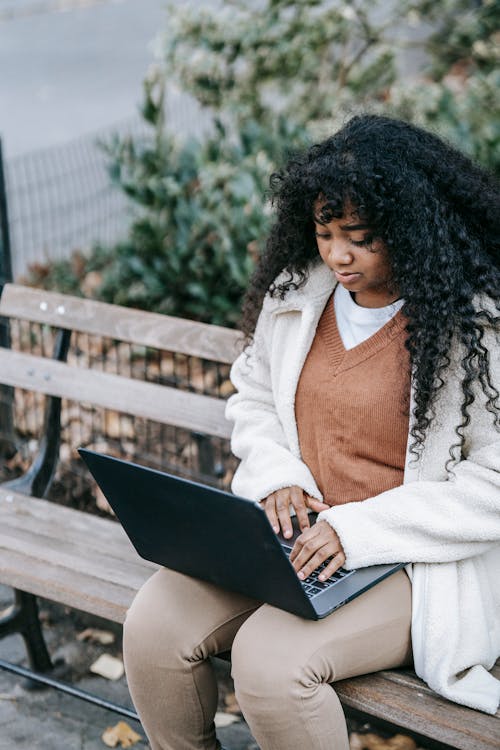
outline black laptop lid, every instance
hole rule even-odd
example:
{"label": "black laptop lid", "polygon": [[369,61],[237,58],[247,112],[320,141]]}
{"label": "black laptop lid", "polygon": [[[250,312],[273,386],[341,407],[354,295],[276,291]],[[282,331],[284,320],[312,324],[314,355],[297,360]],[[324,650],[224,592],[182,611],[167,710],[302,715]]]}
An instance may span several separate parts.
{"label": "black laptop lid", "polygon": [[256,503],[151,469],[81,448],[80,454],[108,500],[140,556],[176,571],[199,578],[264,601],[307,618],[316,617],[312,605],[305,599],[301,584],[293,570],[262,508]]}

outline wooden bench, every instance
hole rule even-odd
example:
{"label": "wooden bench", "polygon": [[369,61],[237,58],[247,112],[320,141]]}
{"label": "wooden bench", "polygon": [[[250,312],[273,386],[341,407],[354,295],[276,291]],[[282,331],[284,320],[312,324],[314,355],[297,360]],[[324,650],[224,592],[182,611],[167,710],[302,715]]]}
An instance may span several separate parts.
{"label": "wooden bench", "polygon": [[[61,398],[144,418],[192,433],[204,461],[203,474],[207,475],[214,458],[204,436],[227,440],[231,428],[224,418],[224,398],[180,390],[162,382],[155,383],[107,371],[102,362],[82,362],[76,358],[66,362],[70,340],[79,333],[196,358],[228,366],[237,353],[239,334],[231,330],[7,284],[0,300],[0,314],[7,319],[29,321],[51,327],[56,336],[54,358],[0,347],[0,379],[5,397],[12,396],[12,387],[46,395],[45,431],[31,469],[23,477],[0,486],[0,581],[15,588],[17,605],[0,623],[0,637],[14,631],[24,634],[31,664],[40,673],[50,671],[51,662],[37,628],[35,597],[43,597],[121,623],[137,589],[156,567],[138,557],[118,523],[38,498],[48,493],[59,452],[59,444],[47,433],[59,430]],[[336,683],[336,690],[347,712],[388,729],[413,735],[423,747],[456,748],[463,750],[491,750],[500,746],[500,711],[493,717],[451,703],[437,696],[409,670],[392,670]],[[500,677],[500,666],[497,662],[496,673]]]}

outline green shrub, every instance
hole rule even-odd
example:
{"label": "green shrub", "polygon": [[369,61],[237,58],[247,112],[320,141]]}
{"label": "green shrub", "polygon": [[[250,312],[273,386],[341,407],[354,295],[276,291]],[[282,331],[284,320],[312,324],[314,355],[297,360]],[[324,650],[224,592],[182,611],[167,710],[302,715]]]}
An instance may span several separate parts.
{"label": "green shrub", "polygon": [[[83,285],[104,300],[227,325],[237,324],[242,294],[266,236],[270,219],[266,196],[269,175],[292,150],[325,135],[360,108],[406,117],[438,132],[500,175],[499,52],[500,5],[493,0],[398,0],[389,12],[385,0],[329,3],[318,0],[265,0],[257,10],[236,1],[215,9],[200,11],[181,4],[170,8],[168,29],[161,41],[160,66],[153,69],[144,84],[143,116],[151,128],[149,137],[115,139],[107,145],[111,176],[137,207],[127,240],[110,249],[97,248],[88,263],[100,282]],[[206,138],[185,140],[170,134],[164,119],[164,82],[176,83],[214,113],[214,129]],[[423,24],[428,30],[421,44],[427,55],[427,69],[414,81],[398,79],[395,52],[406,44],[404,29]],[[76,285],[75,262],[57,266],[39,282]]]}
{"label": "green shrub", "polygon": [[268,229],[269,213],[263,203],[270,172],[283,157],[282,148],[303,145],[304,132],[295,126],[291,128],[285,118],[276,118],[273,132],[252,120],[246,121],[238,131],[229,132],[219,119],[216,123],[215,132],[203,141],[192,139],[180,141],[167,134],[163,126],[162,94],[163,76],[158,72],[153,81],[148,81],[144,111],[153,129],[153,137],[144,141],[116,140],[107,147],[113,164],[114,178],[135,203],[142,207],[141,217],[133,222],[128,240],[117,246],[104,275],[100,292],[103,297],[118,304],[129,304],[143,308],[223,324],[236,324],[240,300]]}

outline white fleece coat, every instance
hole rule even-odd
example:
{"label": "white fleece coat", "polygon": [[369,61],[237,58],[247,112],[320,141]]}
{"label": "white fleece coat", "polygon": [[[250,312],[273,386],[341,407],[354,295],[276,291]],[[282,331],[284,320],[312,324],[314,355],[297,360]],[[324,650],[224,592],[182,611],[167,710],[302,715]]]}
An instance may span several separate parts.
{"label": "white fleece coat", "polygon": [[[448,478],[445,468],[450,446],[456,442],[455,426],[461,422],[460,356],[455,352],[436,406],[436,416],[429,430],[421,459],[415,463],[408,451],[403,485],[360,502],[336,506],[320,514],[338,533],[346,555],[347,569],[382,563],[412,561],[412,636],[415,670],[436,692],[454,701],[494,714],[500,701],[500,683],[489,672],[500,654],[500,439],[480,388],[470,409],[471,419],[466,429],[463,456]],[[235,422],[231,448],[241,460],[233,481],[234,493],[258,501],[279,488],[296,485],[318,499],[322,498],[311,472],[301,459],[294,408],[297,383],[324,307],[335,285],[334,275],[324,263],[314,268],[305,286],[288,294],[283,301],[266,296],[252,345],[235,362],[230,375],[238,392],[228,401],[227,418]],[[500,390],[500,361],[498,340],[490,330],[483,341],[490,350],[492,380]]]}

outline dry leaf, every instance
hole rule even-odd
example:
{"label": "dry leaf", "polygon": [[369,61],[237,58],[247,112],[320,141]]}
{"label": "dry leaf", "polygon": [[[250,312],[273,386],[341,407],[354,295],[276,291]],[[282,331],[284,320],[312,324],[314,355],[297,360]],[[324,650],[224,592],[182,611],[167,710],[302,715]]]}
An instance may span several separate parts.
{"label": "dry leaf", "polygon": [[95,492],[96,504],[98,508],[102,511],[109,513],[111,515],[115,515],[114,512],[104,494],[100,488],[96,486]]}
{"label": "dry leaf", "polygon": [[77,641],[84,641],[88,640],[90,641],[99,643],[103,645],[108,645],[114,643],[115,639],[115,635],[109,631],[92,628],[88,628],[83,631],[77,635]]}
{"label": "dry leaf", "polygon": [[118,680],[124,675],[124,666],[122,660],[107,654],[103,654],[90,666],[90,671],[103,677],[110,680]]}
{"label": "dry leaf", "polygon": [[240,714],[241,710],[238,703],[234,691],[226,695],[224,700],[226,707],[226,711],[231,714]]}
{"label": "dry leaf", "polygon": [[140,735],[133,730],[126,722],[120,721],[113,727],[108,727],[102,735],[102,740],[106,746],[114,748],[119,745],[123,748],[127,748],[132,746],[142,739]]}
{"label": "dry leaf", "polygon": [[81,290],[85,297],[94,297],[96,292],[102,284],[102,274],[97,271],[90,271],[84,277],[80,284]]}
{"label": "dry leaf", "polygon": [[418,750],[414,740],[407,735],[398,734],[390,738],[383,738],[373,733],[361,734],[355,732],[350,735],[349,741],[350,743],[350,750]]}
{"label": "dry leaf", "polygon": [[171,353],[162,352],[161,365],[160,369],[163,376],[168,376],[174,374],[175,370],[175,364],[174,359]]}
{"label": "dry leaf", "polygon": [[105,412],[104,423],[104,429],[107,436],[116,439],[120,438],[133,439],[135,436],[135,432],[132,419],[115,411],[108,410]]}
{"label": "dry leaf", "polygon": [[70,461],[72,453],[71,446],[67,443],[63,442],[60,446],[59,453],[59,460],[63,463],[67,463]]}
{"label": "dry leaf", "polygon": [[234,387],[230,380],[228,379],[224,381],[223,381],[219,389],[220,396],[223,398],[230,395],[234,392]]}
{"label": "dry leaf", "polygon": [[106,435],[112,438],[119,438],[121,434],[121,422],[119,413],[112,411],[106,411],[104,419],[105,427],[105,431]]}
{"label": "dry leaf", "polygon": [[192,373],[190,379],[190,383],[196,390],[203,391],[206,387],[205,380],[203,372],[198,373]]}
{"label": "dry leaf", "polygon": [[218,728],[229,726],[229,725],[238,721],[237,717],[231,714],[222,712],[217,712],[215,715],[215,726]]}

